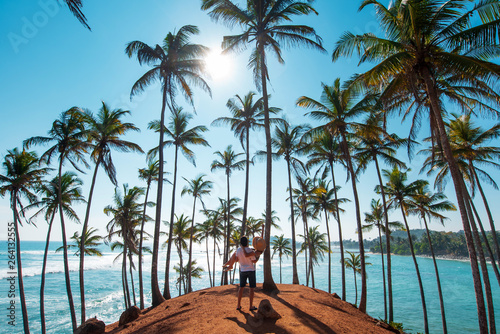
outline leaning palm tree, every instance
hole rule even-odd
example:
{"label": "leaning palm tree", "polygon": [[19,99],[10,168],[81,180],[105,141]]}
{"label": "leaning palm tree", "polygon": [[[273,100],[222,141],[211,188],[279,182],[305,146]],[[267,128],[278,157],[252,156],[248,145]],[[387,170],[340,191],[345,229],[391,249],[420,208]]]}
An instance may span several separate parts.
{"label": "leaning palm tree", "polygon": [[[196,26],[187,25],[180,28],[177,33],[168,33],[161,45],[150,46],[140,41],[129,42],[125,51],[130,58],[135,53],[140,64],[146,64],[152,66],[133,86],[131,92],[131,97],[141,92],[152,83],[157,80],[161,81],[162,95],[162,106],[160,115],[159,138],[159,148],[163,148],[164,140],[165,109],[167,105],[171,112],[175,114],[176,106],[175,97],[179,90],[193,106],[193,93],[190,86],[192,84],[202,88],[210,93],[210,88],[201,76],[204,69],[204,62],[198,58],[207,53],[208,49],[202,45],[189,43],[189,37],[200,32]],[[164,162],[163,149],[158,151],[159,169],[159,178],[157,191],[155,225],[153,240],[153,249],[151,275],[152,295],[152,302],[154,306],[159,305],[164,299],[159,289],[158,280],[158,258],[163,188]]]}
{"label": "leaning palm tree", "polygon": [[[365,212],[365,223],[362,228],[366,231],[371,231],[374,227],[378,228],[380,251],[381,249],[381,261],[383,282],[384,300],[384,320],[387,320],[387,312],[388,308],[387,301],[387,288],[385,272],[384,257],[384,253],[382,239],[382,231],[386,236],[386,243],[388,243],[390,238],[391,238],[390,234],[392,229],[397,229],[402,230],[404,229],[402,224],[398,222],[390,222],[387,224],[384,223],[384,219],[386,218],[386,213],[385,206],[378,200],[372,199],[370,205],[370,212]],[[389,292],[389,299],[392,299],[392,294]],[[389,229],[385,228],[388,224]],[[389,268],[388,270],[388,278],[389,276]],[[389,255],[386,256],[389,258]],[[387,262],[389,263],[389,259]]]}
{"label": "leaning palm tree", "polygon": [[[339,187],[336,184],[336,180],[334,170],[334,163],[342,162],[342,155],[338,138],[338,136],[333,136],[327,131],[323,131],[314,137],[304,136],[305,141],[311,141],[306,147],[307,152],[309,153],[306,167],[309,168],[313,166],[324,166],[325,173],[330,168],[334,194],[336,204],[334,217],[337,221],[338,225],[339,242],[340,248],[341,263],[344,263],[344,251],[342,229],[340,214],[340,208],[338,196],[338,191]],[[346,301],[345,267],[341,265],[342,296],[342,300]]]}
{"label": "leaning palm tree", "polygon": [[442,193],[438,193],[432,194],[429,189],[428,185],[425,185],[418,189],[412,197],[412,203],[414,207],[409,209],[409,213],[417,214],[424,223],[433,261],[435,271],[438,290],[443,329],[443,333],[447,333],[447,329],[444,305],[444,300],[442,294],[441,284],[436,260],[427,221],[427,216],[429,219],[433,218],[438,219],[444,226],[444,221],[446,217],[439,213],[441,211],[456,211],[456,207],[450,202],[446,200],[446,196]]}
{"label": "leaning palm tree", "polygon": [[292,249],[290,246],[290,240],[284,237],[283,233],[282,235],[278,236],[275,236],[271,243],[271,244],[273,251],[272,258],[277,253],[279,258],[280,268],[280,284],[282,284],[282,257],[284,256],[288,257],[292,255]]}
{"label": "leaning palm tree", "polygon": [[[45,281],[46,267],[52,226],[59,207],[58,192],[59,181],[56,175],[50,182],[42,183],[37,190],[41,197],[38,201],[25,208],[27,209],[34,207],[42,207],[34,213],[33,218],[43,213],[46,221],[48,222],[48,229],[42,266],[40,290],[40,306],[41,328],[41,332],[45,334],[46,330],[45,318],[44,297]],[[85,202],[81,193],[81,189],[82,181],[76,177],[76,174],[71,172],[65,172],[62,177],[61,185],[63,189],[61,192],[63,207],[66,216],[75,221],[80,222],[76,212],[73,210],[72,205],[80,202]]]}
{"label": "leaning palm tree", "polygon": [[[230,0],[203,0],[201,9],[210,10],[209,15],[216,21],[220,20],[231,27],[238,23],[244,31],[241,35],[225,36],[221,46],[225,52],[232,51],[241,51],[251,44],[255,45],[250,57],[249,66],[253,71],[254,79],[257,89],[262,91],[264,106],[264,118],[267,154],[266,175],[266,211],[269,217],[272,210],[272,157],[271,134],[267,85],[269,79],[267,55],[269,52],[274,53],[280,63],[284,63],[281,47],[282,45],[293,46],[298,46],[302,45],[322,51],[324,50],[321,44],[321,40],[313,28],[303,25],[293,25],[289,24],[293,15],[307,15],[312,13],[318,14],[310,4],[293,0],[248,0],[246,8],[242,8]],[[272,278],[270,255],[270,251],[267,247],[264,253],[264,279],[263,286],[265,290],[271,291],[277,289]],[[266,225],[265,241],[269,244],[271,225],[267,220]]]}
{"label": "leaning palm tree", "polygon": [[[61,114],[59,118],[53,122],[52,127],[48,133],[48,137],[39,136],[30,138],[24,141],[24,147],[29,147],[36,144],[45,144],[53,142],[56,143],[41,155],[40,160],[50,165],[51,159],[57,156],[59,161],[58,168],[58,179],[61,184],[62,180],[62,168],[65,162],[69,161],[76,170],[82,172],[77,163],[83,163],[87,168],[88,166],[84,158],[84,154],[90,147],[90,142],[87,141],[88,133],[84,127],[82,120],[81,113],[78,108],[73,107]],[[62,207],[62,197],[60,192],[59,195],[59,211],[62,235],[64,267],[66,288],[70,310],[70,314],[73,330],[76,330],[77,326],[76,315],[71,288],[66,236],[66,229],[64,217],[64,211]],[[60,183],[58,187],[59,192],[63,190]]]}
{"label": "leaning palm tree", "polygon": [[[190,180],[184,179],[188,182],[188,186],[186,186],[182,189],[181,196],[185,194],[189,194],[193,196],[193,207],[191,223],[190,234],[189,248],[188,253],[189,253],[188,264],[189,268],[191,266],[192,256],[192,245],[195,231],[194,224],[196,202],[198,198],[204,208],[204,203],[201,196],[209,195],[213,186],[213,182],[208,180],[203,179],[205,175],[201,173],[196,179]],[[187,273],[187,292],[192,292],[191,279],[191,273],[189,270]]]}
{"label": "leaning palm tree", "polygon": [[[172,185],[172,195],[169,234],[169,242],[167,248],[165,278],[165,282],[163,296],[166,299],[170,299],[169,278],[170,259],[171,249],[171,239],[173,228],[173,223],[175,211],[176,188],[178,161],[178,154],[180,150],[186,159],[196,166],[195,157],[195,153],[187,146],[195,145],[210,146],[207,141],[203,138],[202,133],[208,131],[207,127],[200,125],[192,128],[188,128],[189,122],[193,117],[193,115],[182,110],[182,108],[177,108],[171,113],[169,125],[162,130],[171,138],[163,143],[166,146],[174,146],[174,169]],[[149,123],[149,128],[161,133],[160,127],[162,125],[157,121],[153,121]],[[151,156],[157,152],[161,152],[158,147],[147,153]]]}
{"label": "leaning palm tree", "polygon": [[[401,212],[407,233],[410,249],[416,272],[419,285],[424,321],[424,327],[425,333],[429,332],[427,312],[424,290],[419,268],[415,254],[415,252],[409,226],[406,218],[409,213],[409,210],[413,208],[411,197],[420,188],[426,185],[428,181],[422,180],[418,180],[406,185],[407,177],[407,172],[400,171],[396,166],[391,171],[387,170],[382,171],[388,182],[384,185],[385,191],[389,198],[389,205],[396,209],[399,208]],[[376,191],[380,192],[380,187],[376,186]]]}
{"label": "leaning palm tree", "polygon": [[271,141],[272,146],[275,151],[273,154],[276,158],[282,156],[287,164],[288,186],[289,198],[291,214],[290,214],[292,238],[292,284],[299,284],[297,269],[297,258],[295,224],[295,218],[294,207],[292,199],[292,167],[294,171],[304,172],[305,168],[300,160],[299,160],[293,156],[301,151],[300,139],[302,135],[308,128],[303,125],[292,127],[288,122],[284,121],[275,128],[275,133]]}
{"label": "leaning palm tree", "polygon": [[[361,62],[376,62],[375,66],[364,73],[359,78],[366,86],[385,87],[383,99],[389,101],[396,96],[412,96],[416,99],[410,102],[429,111],[430,128],[436,143],[441,145],[452,176],[470,257],[471,269],[476,297],[480,333],[488,333],[488,326],[481,281],[470,223],[462,188],[462,180],[447,137],[443,118],[445,113],[443,100],[440,91],[440,76],[452,77],[456,86],[460,86],[458,97],[447,96],[455,102],[467,102],[466,110],[474,106],[490,112],[487,103],[498,105],[498,95],[492,87],[498,83],[500,76],[500,66],[489,61],[498,55],[497,34],[489,33],[500,25],[498,19],[499,1],[481,1],[477,2],[458,0],[443,1],[437,0],[396,0],[387,7],[378,1],[364,0],[361,5],[360,9],[372,4],[375,8],[382,30],[388,33],[384,39],[370,33],[359,35],[345,32],[334,49],[332,57],[334,61],[343,56],[351,56],[354,51],[362,56]],[[470,91],[473,98],[466,97]],[[490,316],[490,326],[494,319]]]}
{"label": "leaning palm tree", "polygon": [[21,198],[26,198],[30,202],[35,202],[36,198],[34,191],[37,185],[42,181],[42,177],[47,174],[48,169],[44,167],[40,167],[38,158],[35,152],[20,151],[16,148],[8,151],[3,164],[5,173],[0,175],[0,196],[3,197],[9,194],[13,213],[13,222],[8,224],[10,233],[12,230],[12,224],[14,225],[16,252],[17,275],[23,322],[24,332],[29,333],[29,326],[24,289],[21,258],[19,225],[21,224],[19,209],[22,209]]}
{"label": "leaning palm tree", "polygon": [[341,150],[346,167],[351,181],[355,206],[361,267],[361,292],[359,308],[362,312],[366,312],[367,292],[366,279],[365,256],[362,231],[362,226],[359,199],[357,189],[357,179],[347,138],[350,130],[354,126],[358,127],[362,126],[353,120],[371,110],[376,96],[370,93],[360,98],[356,87],[347,83],[341,86],[340,82],[340,78],[337,78],[332,86],[322,84],[323,89],[320,101],[304,96],[300,97],[297,101],[297,105],[309,109],[314,109],[308,114],[313,118],[326,123],[309,131],[311,136],[325,131],[329,132],[332,136],[340,136],[341,140]]}
{"label": "leaning palm tree", "polygon": [[[355,158],[358,163],[358,171],[362,171],[366,169],[371,162],[374,162],[380,187],[386,231],[390,231],[390,224],[388,216],[388,210],[385,193],[384,193],[382,176],[380,171],[379,158],[386,164],[392,167],[397,166],[401,168],[406,168],[406,165],[396,157],[396,150],[400,147],[406,144],[408,145],[408,152],[411,152],[414,142],[411,140],[402,139],[394,134],[388,134],[384,129],[384,114],[380,113],[371,112],[365,121],[363,126],[358,128],[356,132],[357,141],[355,152]],[[393,314],[392,274],[390,239],[386,237],[387,273],[387,289],[389,301],[388,300],[389,313]]]}
{"label": "leaning palm tree", "polygon": [[[211,171],[218,170],[222,170],[226,173],[227,193],[227,198],[226,203],[230,202],[230,177],[233,170],[241,170],[244,168],[245,162],[244,160],[238,160],[239,156],[244,153],[235,153],[232,149],[232,145],[229,145],[224,152],[218,151],[214,153],[220,160],[214,160],[211,165]],[[225,264],[229,258],[229,248],[230,226],[230,205],[226,205],[227,212],[226,217],[225,240],[224,255],[223,260]],[[227,279],[227,271],[224,274],[224,284],[228,284]]]}
{"label": "leaning palm tree", "polygon": [[[94,172],[87,201],[87,207],[81,235],[87,235],[87,232],[94,189],[97,177],[98,168],[102,165],[105,172],[115,187],[117,186],[116,171],[111,154],[112,150],[123,152],[143,152],[139,145],[119,138],[130,131],[140,131],[133,123],[122,122],[122,118],[130,114],[130,111],[119,109],[112,109],[102,101],[102,106],[96,114],[88,110],[82,112],[82,118],[87,127],[89,140],[92,146],[91,159],[95,164]],[[81,307],[81,322],[82,324],[86,321],[85,302],[84,265],[84,258],[86,253],[82,250],[85,244],[81,243],[80,255],[79,272]]]}
{"label": "leaning palm tree", "polygon": [[151,218],[146,215],[146,208],[155,204],[148,201],[149,193],[151,184],[153,181],[158,182],[159,176],[159,164],[158,160],[151,159],[147,159],[147,167],[139,169],[139,179],[140,179],[146,182],[146,189],[143,209],[141,225],[139,240],[138,269],[139,273],[139,286],[140,308],[144,310],[144,293],[142,272],[143,247],[143,243],[144,227],[146,220],[151,220]]}

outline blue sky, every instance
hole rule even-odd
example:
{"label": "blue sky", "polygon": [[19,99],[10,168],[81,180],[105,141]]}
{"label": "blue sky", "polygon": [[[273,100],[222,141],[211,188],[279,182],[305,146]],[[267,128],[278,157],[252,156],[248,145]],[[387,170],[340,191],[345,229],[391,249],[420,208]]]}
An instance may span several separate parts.
{"label": "blue sky", "polygon": [[[128,59],[123,50],[129,41],[139,40],[151,45],[160,43],[168,32],[172,32],[187,24],[198,25],[200,34],[192,38],[192,42],[208,46],[217,51],[224,35],[240,33],[238,26],[231,30],[210,20],[206,12],[200,11],[200,0],[168,1],[153,0],[133,1],[129,0],[85,1],[83,10],[93,31],[86,30],[64,6],[59,6],[57,0],[0,1],[0,49],[2,53],[0,91],[2,121],[0,125],[0,157],[2,161],[8,149],[22,146],[22,141],[31,136],[46,135],[52,123],[63,111],[75,106],[97,111],[103,101],[113,108],[122,108],[133,112],[125,121],[134,122],[142,131],[138,133],[131,133],[124,138],[136,142],[145,150],[157,145],[157,135],[146,128],[148,122],[159,117],[161,102],[159,84],[154,84],[143,93],[130,100],[130,90],[133,84],[149,68],[140,66],[136,59]],[[295,18],[294,23],[311,25],[322,38],[327,54],[305,49],[285,49],[283,55],[286,63],[280,66],[274,58],[269,60],[271,105],[282,108],[286,118],[293,124],[312,123],[304,116],[305,110],[294,106],[297,98],[304,95],[319,99],[322,82],[330,84],[338,77],[344,80],[368,67],[357,67],[357,57],[332,63],[331,54],[336,41],[345,30],[355,33],[373,32],[380,35],[371,7],[358,12],[359,1],[318,0],[314,6],[320,15]],[[204,135],[212,147],[206,148],[192,147],[197,156],[195,168],[181,156],[179,169],[182,177],[192,179],[204,172],[215,184],[212,196],[205,198],[207,207],[214,208],[218,205],[218,197],[225,197],[226,182],[222,172],[209,172],[215,151],[223,151],[230,143],[237,152],[243,152],[239,143],[228,129],[209,125],[215,118],[229,115],[225,103],[236,94],[242,96],[255,89],[251,75],[247,68],[248,52],[229,56],[225,65],[231,69],[225,79],[208,79],[213,95],[211,99],[205,92],[195,90],[196,113],[191,125],[206,125],[211,130]],[[272,232],[290,237],[289,207],[286,201],[286,167],[283,161],[273,163],[273,207],[278,213],[284,230]],[[99,173],[90,224],[104,234],[106,223],[111,219],[102,212],[104,206],[111,204],[114,188],[105,175]],[[137,178],[137,170],[145,165],[145,155],[133,154],[121,154],[114,152],[113,158],[117,168],[119,185],[143,186]],[[250,215],[260,217],[265,207],[265,171],[263,162],[258,162],[251,168]],[[359,179],[361,212],[368,211],[370,200],[376,196],[373,191],[376,181],[376,174],[369,171]],[[38,218],[37,227],[23,226],[21,240],[44,240],[46,232],[46,223]],[[353,205],[346,205],[342,219],[345,238],[355,238],[355,214]],[[192,197],[180,198],[180,191],[186,182],[179,176],[176,212],[191,215]],[[231,180],[231,194],[243,198],[244,184],[244,172],[235,172]],[[344,183],[346,173],[337,167],[338,183],[343,187],[339,196],[352,198],[350,183]],[[451,214],[445,229],[436,223],[435,229],[457,231],[462,228],[458,214]],[[3,222],[12,221],[12,215],[7,197],[0,200],[0,216]],[[171,185],[165,185],[162,219],[168,220],[170,209]],[[401,136],[407,136],[409,127],[398,119],[390,119],[390,128]],[[254,151],[264,148],[264,132],[252,134],[252,147]],[[409,176],[409,182],[425,176],[417,174],[422,160],[418,157],[411,162],[412,171]],[[173,149],[165,151],[167,163],[166,170],[171,172],[173,168]],[[84,181],[83,194],[88,195],[91,170],[85,175],[80,175]],[[69,236],[82,228],[71,221],[67,228]],[[492,203],[498,198],[498,192],[485,185]],[[54,240],[61,240],[60,230],[57,225],[52,235]],[[455,199],[450,182],[447,193],[451,201]],[[179,103],[186,110],[193,110],[188,104],[179,98]],[[417,218],[410,218],[412,227],[420,228]],[[421,138],[429,134],[424,123],[421,132]],[[500,209],[493,207],[493,217],[500,217]],[[84,206],[75,208],[83,220]],[[0,239],[6,239],[6,228],[0,231]],[[337,240],[336,228],[332,229],[332,239]],[[484,126],[493,125],[492,120],[483,121]],[[35,147],[40,155],[46,147]],[[397,212],[392,214],[392,219],[401,219]],[[324,222],[318,220],[321,229],[325,231]],[[400,158],[409,161],[403,151]],[[376,234],[372,232],[366,236],[372,239]],[[203,217],[198,213],[197,221]]]}

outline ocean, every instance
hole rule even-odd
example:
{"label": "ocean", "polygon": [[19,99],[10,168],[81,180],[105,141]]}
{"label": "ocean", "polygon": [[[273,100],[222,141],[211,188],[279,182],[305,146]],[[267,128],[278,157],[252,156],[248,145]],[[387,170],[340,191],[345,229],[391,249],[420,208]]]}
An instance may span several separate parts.
{"label": "ocean", "polygon": [[[121,257],[115,261],[118,253],[110,251],[106,245],[101,246],[103,257],[86,257],[85,267],[87,318],[96,317],[108,324],[117,321],[124,308],[121,280]],[[478,327],[475,297],[473,288],[470,265],[467,261],[447,260],[438,260],[438,264],[445,303],[448,333],[478,333]],[[392,256],[394,316],[396,322],[402,322],[408,333],[424,332],[422,309],[420,295],[413,262],[410,256]],[[62,252],[55,251],[62,243],[52,241],[48,258],[45,293],[45,314],[48,333],[71,333],[71,324],[63,271]],[[45,243],[41,241],[21,241],[24,284],[31,333],[40,333],[39,295],[43,255]],[[8,308],[13,299],[9,297],[9,278],[7,242],[0,240],[0,334],[23,333],[22,315],[17,294],[15,300],[15,326],[9,325]],[[442,332],[440,308],[432,259],[428,258],[417,258],[424,286],[429,322],[430,333]],[[369,254],[368,262],[372,263],[367,268],[368,281],[367,310],[368,314],[377,319],[384,318],[381,257],[377,254]],[[193,289],[197,290],[209,287],[205,244],[195,246],[193,257],[205,271],[200,279],[193,279]],[[71,284],[78,322],[80,319],[79,304],[78,257],[70,250],[70,268]],[[332,291],[341,296],[341,279],[340,254],[338,248],[334,248],[332,256]],[[326,255],[314,269],[316,288],[328,291],[328,256]],[[490,278],[496,310],[496,323],[500,327],[500,288],[490,267]],[[148,307],[151,302],[149,269],[151,264],[151,256],[147,255],[143,265],[144,270],[145,302]],[[352,270],[346,269],[346,279],[347,301],[355,304],[355,293],[354,276]],[[283,258],[282,269],[283,283],[291,283],[292,264],[291,259]],[[171,268],[170,279],[170,290],[173,297],[178,296],[178,291],[175,284],[178,275]],[[305,284],[304,256],[299,254],[298,263],[300,284]],[[276,255],[272,261],[274,282],[279,283],[279,260]],[[216,284],[220,283],[221,260],[216,258]],[[165,249],[161,251],[159,268],[165,268]],[[257,271],[257,281],[262,283],[263,277],[261,261]],[[164,271],[160,269],[159,274],[161,291],[164,283]],[[138,274],[134,271],[134,280],[138,302]],[[178,260],[177,252],[172,248],[172,263],[176,264]],[[359,302],[360,277],[357,277]],[[210,249],[210,261],[212,261],[212,250]],[[183,261],[185,265],[187,259],[186,254]]]}

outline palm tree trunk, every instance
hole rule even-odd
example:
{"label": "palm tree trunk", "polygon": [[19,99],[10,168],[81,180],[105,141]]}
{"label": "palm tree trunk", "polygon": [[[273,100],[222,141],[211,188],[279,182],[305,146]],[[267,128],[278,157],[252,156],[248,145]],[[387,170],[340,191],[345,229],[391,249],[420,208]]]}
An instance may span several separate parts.
{"label": "palm tree trunk", "polygon": [[[58,177],[59,175],[58,184],[58,192],[59,210],[60,216],[62,237],[63,247],[63,253],[65,276],[65,280],[68,299],[70,309],[70,313],[73,331],[75,331],[77,327],[76,316],[72,293],[71,289],[71,285],[69,271],[68,253],[67,246],[65,224],[64,219],[64,215],[62,205],[61,183],[62,169],[62,161],[63,163],[62,156],[60,159]],[[84,239],[84,236],[81,237]]]}
{"label": "palm tree trunk", "polygon": [[[261,72],[262,90],[264,106],[264,118],[267,156],[266,163],[266,203],[265,240],[267,245],[270,245],[270,240],[272,212],[272,155],[271,134],[269,112],[269,105],[267,89],[267,79],[268,75],[267,71],[267,67],[265,59],[264,45],[260,43],[258,47],[261,58]],[[263,291],[273,291],[278,289],[274,282],[272,274],[270,247],[266,247],[264,254],[264,274]]]}
{"label": "palm tree trunk", "polygon": [[98,168],[102,159],[101,153],[96,163],[89,194],[88,198],[87,203],[86,213],[81,236],[82,240],[80,243],[80,250],[79,273],[80,294],[81,306],[81,324],[83,324],[86,320],[85,295],[84,273],[84,269],[85,245],[84,240],[87,233],[90,211],[93,195],[94,188],[96,180]]}
{"label": "palm tree trunk", "polygon": [[148,201],[148,197],[150,188],[151,181],[148,181],[146,191],[144,204],[143,211],[143,216],[141,224],[140,238],[139,243],[139,261],[138,265],[139,273],[139,283],[140,305],[140,310],[144,309],[144,295],[143,286],[142,267],[142,263],[143,259],[142,255],[143,249],[143,239],[144,229],[146,214],[146,209]]}
{"label": "palm tree trunk", "polygon": [[366,313],[367,294],[366,275],[365,254],[364,249],[362,228],[361,219],[359,200],[356,183],[356,176],[353,168],[350,154],[347,142],[346,135],[345,131],[342,131],[342,144],[344,153],[346,157],[347,166],[351,177],[351,181],[353,190],[353,195],[355,203],[357,228],[359,247],[361,267],[361,294],[360,299],[359,310]]}
{"label": "palm tree trunk", "polygon": [[127,241],[125,237],[124,239],[123,258],[123,264],[122,268],[124,280],[124,283],[126,290],[127,308],[131,307],[131,302],[130,293],[127,276],[127,247],[126,245]]}
{"label": "palm tree trunk", "polygon": [[133,279],[132,262],[132,258],[130,252],[129,255],[129,271],[131,279],[131,287],[134,303],[134,305],[137,305],[135,290],[134,280]]}
{"label": "palm tree trunk", "polygon": [[127,300],[126,284],[125,283],[126,271],[124,271],[124,262],[122,258],[122,266],[121,271],[122,277],[122,287],[124,299],[125,310],[129,308],[129,306]]}
{"label": "palm tree trunk", "polygon": [[383,183],[378,162],[377,156],[375,154],[374,159],[376,166],[379,182],[384,211],[384,215],[386,234],[386,246],[387,268],[387,282],[388,300],[388,304],[389,322],[393,321],[393,305],[392,282],[392,277],[391,254],[391,250],[390,241],[391,243],[390,229],[388,215],[388,210],[386,200],[385,192],[383,187]]}
{"label": "palm tree trunk", "polygon": [[[500,248],[493,219],[489,205],[483,190],[479,179],[475,170],[475,168],[472,168],[476,182],[484,204],[488,217],[490,225],[492,236],[493,241],[495,245],[495,249],[497,257],[497,261],[500,266]],[[471,164],[472,166],[472,161]]]}
{"label": "palm tree trunk", "polygon": [[355,305],[357,305],[358,292],[357,287],[356,270],[357,269],[353,268],[354,279],[355,289]]}
{"label": "palm tree trunk", "polygon": [[413,242],[411,238],[410,231],[407,221],[405,213],[402,206],[402,203],[400,203],[401,210],[403,217],[408,237],[408,240],[410,245],[410,249],[416,272],[419,285],[420,292],[422,304],[423,313],[424,317],[424,329],[426,334],[428,334],[429,333],[428,322],[427,312],[425,298],[424,290],[418,265],[414,250]]}
{"label": "palm tree trunk", "polygon": [[[292,243],[292,272],[293,270],[292,279],[292,284],[299,284],[299,281],[297,269],[297,261],[296,244],[295,221],[294,209],[293,205],[292,194],[291,171],[289,157],[287,157],[286,162],[287,162],[288,180],[289,199],[290,203],[291,215],[291,221]],[[280,282],[281,284],[281,279]]]}
{"label": "palm tree trunk", "polygon": [[174,169],[174,173],[172,195],[171,212],[170,216],[169,229],[168,241],[166,258],[165,275],[165,279],[163,297],[167,300],[171,298],[169,286],[169,275],[171,248],[174,221],[175,205],[175,201],[176,181],[177,173],[178,151],[178,147],[176,144],[175,148]]}
{"label": "palm tree trunk", "polygon": [[463,183],[463,191],[466,196],[466,206],[468,210],[469,214],[469,220],[471,225],[481,267],[485,293],[486,297],[487,305],[488,317],[490,329],[490,334],[496,334],[496,328],[494,312],[494,308],[492,294],[487,265],[484,255],[483,248],[476,224],[472,214],[471,204],[472,200],[465,186],[465,183]]}
{"label": "palm tree trunk", "polygon": [[443,330],[443,334],[447,334],[447,327],[445,314],[444,303],[442,292],[442,291],[438,269],[434,251],[428,226],[425,216],[426,215],[422,215],[425,227],[429,245],[431,252],[432,257],[435,271],[438,290],[438,293],[440,302],[440,306],[442,321]]}
{"label": "palm tree trunk", "polygon": [[23,319],[23,326],[25,334],[30,334],[28,316],[25,297],[23,279],[23,275],[21,257],[20,241],[19,232],[19,215],[17,211],[17,191],[14,191],[11,196],[12,196],[12,202],[11,204],[13,212],[14,225],[15,229],[16,247],[16,255],[17,271],[20,301],[21,303],[21,308]]}
{"label": "palm tree trunk", "polygon": [[245,186],[244,200],[243,207],[242,225],[241,230],[241,236],[244,236],[246,231],[246,227],[247,213],[248,207],[249,185],[249,177],[250,157],[249,148],[250,150],[249,143],[249,129],[247,126],[246,131],[246,165]]}
{"label": "palm tree trunk", "polygon": [[[192,246],[193,242],[194,226],[195,209],[196,201],[196,197],[195,195],[194,199],[192,217],[191,225],[190,238],[189,247],[188,264],[188,268],[191,268],[192,256]],[[188,292],[192,292],[191,274],[191,270],[188,270],[187,277],[187,290]]]}
{"label": "palm tree trunk", "polygon": [[431,106],[431,112],[433,113],[437,126],[441,144],[445,158],[448,164],[453,181],[460,213],[464,229],[467,246],[469,254],[477,307],[478,315],[478,319],[480,334],[487,334],[488,328],[481,281],[477,261],[477,257],[474,245],[469,219],[465,205],[464,197],[462,187],[463,180],[452,152],[445,128],[441,113],[441,109],[438,95],[435,89],[431,75],[430,70],[425,67],[422,68],[424,81]]}
{"label": "palm tree trunk", "polygon": [[212,283],[212,287],[215,287],[215,258],[216,248],[216,244],[215,233],[214,236],[214,242],[213,259],[213,265],[212,263],[213,267],[212,276],[213,281]]}
{"label": "palm tree trunk", "polygon": [[50,236],[53,222],[55,217],[55,210],[49,223],[47,235],[46,239],[46,243],[43,260],[41,277],[40,294],[40,308],[41,326],[41,330],[42,334],[46,333],[45,317],[44,306],[44,296],[45,280],[46,268],[49,246],[50,240]]}
{"label": "palm tree trunk", "polygon": [[382,267],[383,283],[384,303],[384,320],[387,321],[387,297],[386,284],[385,273],[384,256],[382,239],[380,226],[378,227],[379,237],[379,241],[381,252],[381,263]]}
{"label": "palm tree trunk", "polygon": [[326,208],[325,209],[325,216],[327,233],[328,243],[328,287],[328,291],[331,295],[331,242],[329,228],[328,218],[328,214]]}
{"label": "palm tree trunk", "polygon": [[489,254],[492,267],[495,274],[498,282],[500,286],[500,274],[494,258],[493,252],[488,241],[486,233],[484,229],[483,225],[476,208],[471,198],[470,199],[470,205],[481,231],[481,235],[483,236],[484,242],[484,243]]}
{"label": "palm tree trunk", "polygon": [[210,286],[212,287],[211,271],[210,266],[209,260],[209,256],[208,239],[208,234],[206,237],[206,251],[207,261],[207,265],[209,277]]}
{"label": "palm tree trunk", "polygon": [[279,256],[280,272],[280,284],[282,284],[282,258],[283,257]]}
{"label": "palm tree trunk", "polygon": [[335,198],[336,208],[336,217],[338,224],[339,237],[340,251],[341,259],[342,267],[341,265],[342,285],[342,300],[345,301],[346,299],[345,275],[345,268],[343,264],[345,263],[344,255],[343,238],[342,234],[341,221],[339,211],[338,195],[337,192],[335,177],[334,175],[333,162],[330,162],[331,173]]}
{"label": "palm tree trunk", "polygon": [[151,271],[151,273],[152,306],[157,306],[163,302],[164,300],[159,288],[158,277],[158,266],[159,246],[162,200],[163,185],[164,167],[164,154],[163,150],[164,134],[165,112],[167,93],[167,83],[164,82],[163,91],[162,107],[160,121],[159,155],[159,170],[157,192],[154,233],[153,240],[153,249]]}
{"label": "palm tree trunk", "polygon": [[[305,250],[304,249],[305,258],[306,278],[306,286],[309,286],[310,268],[308,264],[308,251],[310,255],[309,239],[308,232],[308,227],[306,215],[302,209],[302,217],[304,229],[304,234],[305,238],[304,242],[306,243],[307,247],[307,251]],[[311,259],[309,255],[309,261],[311,261]]]}
{"label": "palm tree trunk", "polygon": [[[224,255],[224,263],[228,262],[229,257],[230,237],[230,176],[229,171],[226,172],[227,192],[227,200],[226,207],[227,211],[226,232],[225,244]],[[228,283],[228,271],[223,271],[223,285],[227,285]]]}

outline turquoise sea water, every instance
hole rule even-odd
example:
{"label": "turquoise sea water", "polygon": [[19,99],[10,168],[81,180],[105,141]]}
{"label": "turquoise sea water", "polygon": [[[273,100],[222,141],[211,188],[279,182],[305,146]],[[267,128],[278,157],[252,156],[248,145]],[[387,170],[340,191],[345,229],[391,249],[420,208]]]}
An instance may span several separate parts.
{"label": "turquoise sea water", "polygon": [[[87,317],[98,317],[107,324],[117,321],[124,308],[121,281],[121,258],[115,262],[116,253],[103,246],[104,256],[100,258],[94,257],[86,257],[86,285]],[[464,261],[446,260],[438,260],[440,274],[445,302],[445,308],[449,333],[478,333],[475,296],[473,289],[470,264]],[[409,333],[423,332],[423,321],[421,301],[413,263],[411,257],[401,256],[393,256],[393,278],[394,312],[395,321],[403,323]],[[62,254],[54,251],[61,243],[52,243],[48,261],[45,295],[46,321],[48,333],[72,333],[63,270]],[[25,241],[21,246],[25,289],[31,333],[40,333],[39,297],[40,276],[45,242]],[[22,318],[19,299],[15,298],[16,306],[16,327],[10,326],[7,308],[11,300],[8,295],[9,286],[8,275],[7,243],[1,240],[0,245],[0,333],[23,333]],[[430,333],[442,332],[440,309],[432,260],[427,258],[417,258],[424,284],[429,321]],[[383,296],[380,254],[369,254],[368,262],[373,264],[367,267],[368,279],[368,288],[367,311],[373,318],[383,318]],[[337,248],[332,255],[332,291],[341,295],[341,278],[340,255]],[[73,295],[78,319],[79,315],[78,257],[70,255],[70,264]],[[328,256],[314,269],[316,288],[328,290]],[[500,289],[491,269],[490,276],[496,310],[496,323],[500,327]],[[150,305],[151,297],[149,291],[151,256],[145,258],[144,267],[144,282],[146,290],[146,305]],[[347,301],[355,303],[354,277],[352,271],[346,270]],[[206,270],[207,263],[204,245],[197,245],[194,256],[200,266]],[[291,259],[284,259],[282,266],[283,283],[291,283]],[[199,289],[209,287],[207,270],[202,278],[193,282],[193,289]],[[300,283],[305,285],[304,257],[299,255],[298,262]],[[276,256],[273,260],[273,278],[279,284],[279,261]],[[178,295],[175,285],[176,275],[173,269],[170,275],[172,296]],[[257,271],[257,282],[262,282],[262,266]],[[159,270],[160,288],[163,289],[163,281],[164,272]],[[165,252],[162,252],[160,268],[164,268]],[[138,292],[138,276],[135,272],[134,281]],[[177,253],[173,252],[173,263],[178,262]],[[221,268],[222,262],[217,258],[216,269]],[[216,275],[216,283],[220,283],[220,270]],[[213,255],[210,249],[210,262]],[[360,284],[358,276],[358,289]]]}

